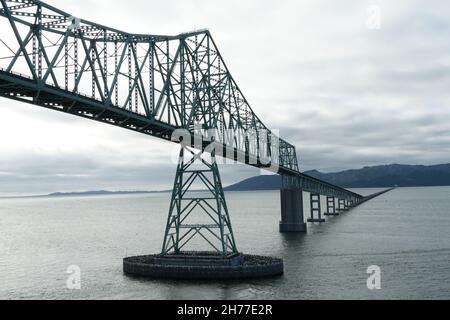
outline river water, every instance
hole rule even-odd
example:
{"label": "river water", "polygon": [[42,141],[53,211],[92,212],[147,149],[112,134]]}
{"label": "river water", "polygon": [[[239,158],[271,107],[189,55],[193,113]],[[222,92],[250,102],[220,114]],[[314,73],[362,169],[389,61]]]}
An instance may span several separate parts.
{"label": "river water", "polygon": [[[272,279],[224,282],[204,282],[147,280],[127,277],[122,273],[122,257],[160,252],[170,195],[165,194],[53,198],[0,199],[0,298],[5,299],[418,299],[450,299],[450,187],[437,188],[400,188],[383,195],[321,225],[310,225],[307,234],[279,234],[278,227],[280,212],[279,192],[255,192],[227,193],[227,199],[238,247],[242,252],[283,257],[285,264],[285,276]],[[66,287],[68,266],[79,266],[81,273],[81,290],[71,290]],[[369,290],[367,286],[367,268],[374,265],[381,269],[381,290]],[[355,190],[366,195],[379,190],[374,189]]]}

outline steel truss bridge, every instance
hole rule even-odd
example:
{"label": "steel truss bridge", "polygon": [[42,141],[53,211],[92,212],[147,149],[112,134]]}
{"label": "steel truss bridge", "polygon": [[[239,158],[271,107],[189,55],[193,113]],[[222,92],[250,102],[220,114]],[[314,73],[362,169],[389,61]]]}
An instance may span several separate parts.
{"label": "steel truss bridge", "polygon": [[[328,198],[328,213],[337,212],[336,201],[341,209],[361,203],[367,199],[353,192],[300,173],[295,147],[277,136],[256,115],[232,75],[209,31],[203,30],[171,36],[128,33],[80,19],[42,2],[33,0],[0,0],[0,96],[113,125],[172,142],[173,133],[181,129],[187,130],[194,140],[196,126],[214,131],[215,154],[223,155],[222,151],[227,150],[225,157],[259,168],[268,168],[267,158],[283,177],[282,206],[282,231],[303,231],[303,217],[300,190],[310,192],[314,204],[322,195]],[[208,163],[206,169],[213,173],[212,183],[206,185],[212,193],[212,199],[217,200],[211,224],[198,224],[184,225],[180,217],[195,207],[206,207],[207,200],[196,198],[184,212],[182,206],[185,185],[181,176],[189,172],[184,165],[178,167],[167,228],[165,249],[178,251],[182,245],[181,241],[195,234],[204,237],[204,229],[213,233],[214,226],[220,229],[220,235],[214,237],[221,241],[222,247],[217,249],[224,253],[236,250],[226,208],[217,167]],[[248,133],[243,140],[226,134],[231,131]],[[311,221],[321,221],[320,200],[319,209],[314,211]],[[206,171],[197,171],[194,178],[209,181],[203,175]],[[211,141],[203,141],[199,147],[203,153]],[[188,231],[183,239],[183,227]],[[318,220],[314,216],[314,212],[319,214]]]}

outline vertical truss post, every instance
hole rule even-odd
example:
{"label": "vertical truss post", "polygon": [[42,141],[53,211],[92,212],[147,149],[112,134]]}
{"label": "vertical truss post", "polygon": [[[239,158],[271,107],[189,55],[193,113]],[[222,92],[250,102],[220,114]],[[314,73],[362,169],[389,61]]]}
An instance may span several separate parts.
{"label": "vertical truss post", "polygon": [[155,45],[153,39],[149,44],[149,84],[150,88],[149,93],[149,107],[151,115],[153,115],[154,114],[155,106],[154,83],[154,47]]}
{"label": "vertical truss post", "polygon": [[103,49],[104,50],[103,55],[103,72],[105,80],[104,89],[104,95],[105,99],[108,99],[109,92],[108,91],[108,51],[107,34],[107,30],[104,30]]}
{"label": "vertical truss post", "polygon": [[38,48],[37,52],[38,58],[38,67],[37,71],[38,79],[42,79],[42,57],[43,53],[42,52],[43,48],[41,47],[42,41],[42,29],[41,31],[42,25],[42,7],[39,3],[37,9],[37,25],[38,23],[37,30],[37,44]]}
{"label": "vertical truss post", "polygon": [[324,214],[327,216],[335,216],[339,215],[339,214],[336,209],[335,197],[329,196],[327,196],[327,212]]}
{"label": "vertical truss post", "polygon": [[[166,45],[166,49],[165,53],[166,57],[166,80],[167,84],[165,87],[165,92],[160,93],[166,95],[167,103],[167,108],[172,108],[171,101],[170,84],[172,75],[170,63],[170,46],[169,39],[166,39],[165,43]],[[169,112],[167,114],[168,118],[168,122],[171,123],[172,114],[173,113]],[[174,60],[174,64],[175,66],[175,62]]]}
{"label": "vertical truss post", "polygon": [[[195,45],[195,52],[194,57],[195,63],[193,64],[198,66],[195,69],[195,86],[197,87],[195,100],[199,100],[200,96],[199,91],[198,89],[200,85],[199,82],[199,75],[200,71],[199,56],[198,54],[199,50],[198,36],[196,34],[195,37],[194,41]],[[199,120],[197,114],[197,119],[195,120]]]}
{"label": "vertical truss post", "polygon": [[34,67],[35,72],[37,72],[38,67],[37,64],[37,37],[36,30],[34,30],[32,41],[32,63]]}
{"label": "vertical truss post", "polygon": [[[120,71],[119,69],[118,71],[118,66],[119,62],[118,61],[118,43],[116,39],[114,42],[114,53],[115,73],[119,73]],[[119,77],[117,76],[114,90],[115,98],[115,105],[118,106],[119,104],[119,94],[118,89]]]}
{"label": "vertical truss post", "polygon": [[[205,251],[212,251],[226,257],[238,253],[228,212],[218,167],[215,158],[215,151],[211,152],[210,162],[202,158],[202,152],[196,153],[189,148],[182,146],[180,152],[170,206],[161,255],[182,254],[190,243],[192,248],[198,246],[203,242],[207,249],[201,249]],[[202,189],[206,188],[206,192],[195,192],[200,187],[195,184],[200,184]],[[185,155],[190,159],[186,162]]]}
{"label": "vertical truss post", "polygon": [[95,99],[96,93],[96,85],[95,76],[96,78],[95,71],[95,51],[94,46],[96,46],[97,45],[95,41],[93,41],[92,46],[91,60],[92,62],[91,66],[92,76],[92,98]]}
{"label": "vertical truss post", "polygon": [[76,84],[78,81],[78,38],[76,37],[75,36],[73,40],[74,42],[74,46],[73,44],[74,50],[74,86],[74,90],[76,85]]}
{"label": "vertical truss post", "polygon": [[213,123],[212,122],[214,112],[211,94],[211,56],[210,41],[210,37],[211,36],[207,35],[207,46],[206,50],[207,58],[207,78],[206,76],[207,84],[207,104],[206,102],[208,113],[207,111],[208,117],[208,127],[214,127]]}
{"label": "vertical truss post", "polygon": [[303,198],[303,191],[297,184],[294,178],[290,176],[282,175],[282,187],[280,192],[281,198],[281,219],[279,227],[280,232],[285,233],[295,233],[293,232],[306,233],[307,231],[307,225],[304,221]]}
{"label": "vertical truss post", "polygon": [[[311,192],[310,197],[311,218],[308,219],[308,222],[315,223],[322,223],[326,220],[322,218],[321,207],[321,198],[320,194],[312,193]],[[317,217],[316,219],[316,215],[317,213]]]}
{"label": "vertical truss post", "polygon": [[186,79],[185,70],[185,43],[184,39],[180,39],[180,80],[181,94],[180,92],[181,98],[181,121],[182,125],[184,128],[188,128],[188,124],[186,118],[186,110],[185,106],[186,96],[186,89],[185,91],[186,86],[185,79]]}
{"label": "vertical truss post", "polygon": [[132,98],[132,84],[133,86],[132,79],[132,47],[131,49],[132,44],[130,41],[128,44],[128,89],[128,108],[131,112],[132,110],[133,105]]}
{"label": "vertical truss post", "polygon": [[64,60],[65,79],[65,90],[68,91],[69,85],[69,43],[70,42],[66,41],[64,47],[65,47]]}

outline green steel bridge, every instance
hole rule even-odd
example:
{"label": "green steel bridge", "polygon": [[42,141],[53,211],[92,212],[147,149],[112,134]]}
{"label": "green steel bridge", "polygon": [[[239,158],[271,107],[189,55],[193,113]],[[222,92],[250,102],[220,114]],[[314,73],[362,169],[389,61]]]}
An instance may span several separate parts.
{"label": "green steel bridge", "polygon": [[[33,0],[0,0],[0,96],[120,127],[158,138],[182,144],[162,253],[179,252],[195,237],[201,237],[216,250],[225,254],[237,251],[215,157],[221,156],[256,167],[274,171],[282,176],[283,185],[281,190],[282,212],[281,231],[306,231],[303,215],[303,190],[311,194],[311,222],[323,222],[320,197],[325,195],[328,210],[325,214],[334,215],[369,199],[358,194],[304,174],[300,171],[295,147],[279,137],[262,122],[251,107],[232,75],[209,31],[199,30],[174,36],[139,34],[132,34],[80,19],[42,2]],[[209,196],[187,197],[194,181],[201,181],[210,192]],[[196,209],[200,209],[210,218],[210,223],[186,223]],[[193,162],[200,162],[204,169],[192,169]],[[213,130],[214,134],[204,134],[205,130]],[[209,160],[202,158],[203,153],[209,155]],[[203,139],[197,144],[199,132]],[[191,156],[191,160],[185,161],[186,156]]]}

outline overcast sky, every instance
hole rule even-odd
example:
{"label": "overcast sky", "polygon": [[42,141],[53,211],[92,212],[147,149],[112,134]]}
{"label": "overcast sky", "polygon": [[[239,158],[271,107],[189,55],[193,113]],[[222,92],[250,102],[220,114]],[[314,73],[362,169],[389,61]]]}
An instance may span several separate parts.
{"label": "overcast sky", "polygon": [[[326,0],[267,1],[255,0],[222,1],[210,0],[132,0],[128,1],[110,0],[46,0],[52,5],[86,19],[130,32],[158,34],[175,34],[201,28],[209,28],[231,72],[255,111],[270,128],[279,129],[281,136],[296,145],[302,170],[317,169],[327,172],[373,165],[396,163],[413,164],[434,164],[450,162],[450,20],[450,1],[397,1]],[[0,98],[0,194],[15,193],[43,193],[53,191],[74,191],[98,189],[123,190],[151,190],[171,187],[175,166],[172,162],[174,146],[156,139],[111,126]],[[221,172],[227,185],[260,172],[246,167],[228,165]],[[374,4],[382,11],[380,29],[374,29],[373,11],[367,9]]]}

